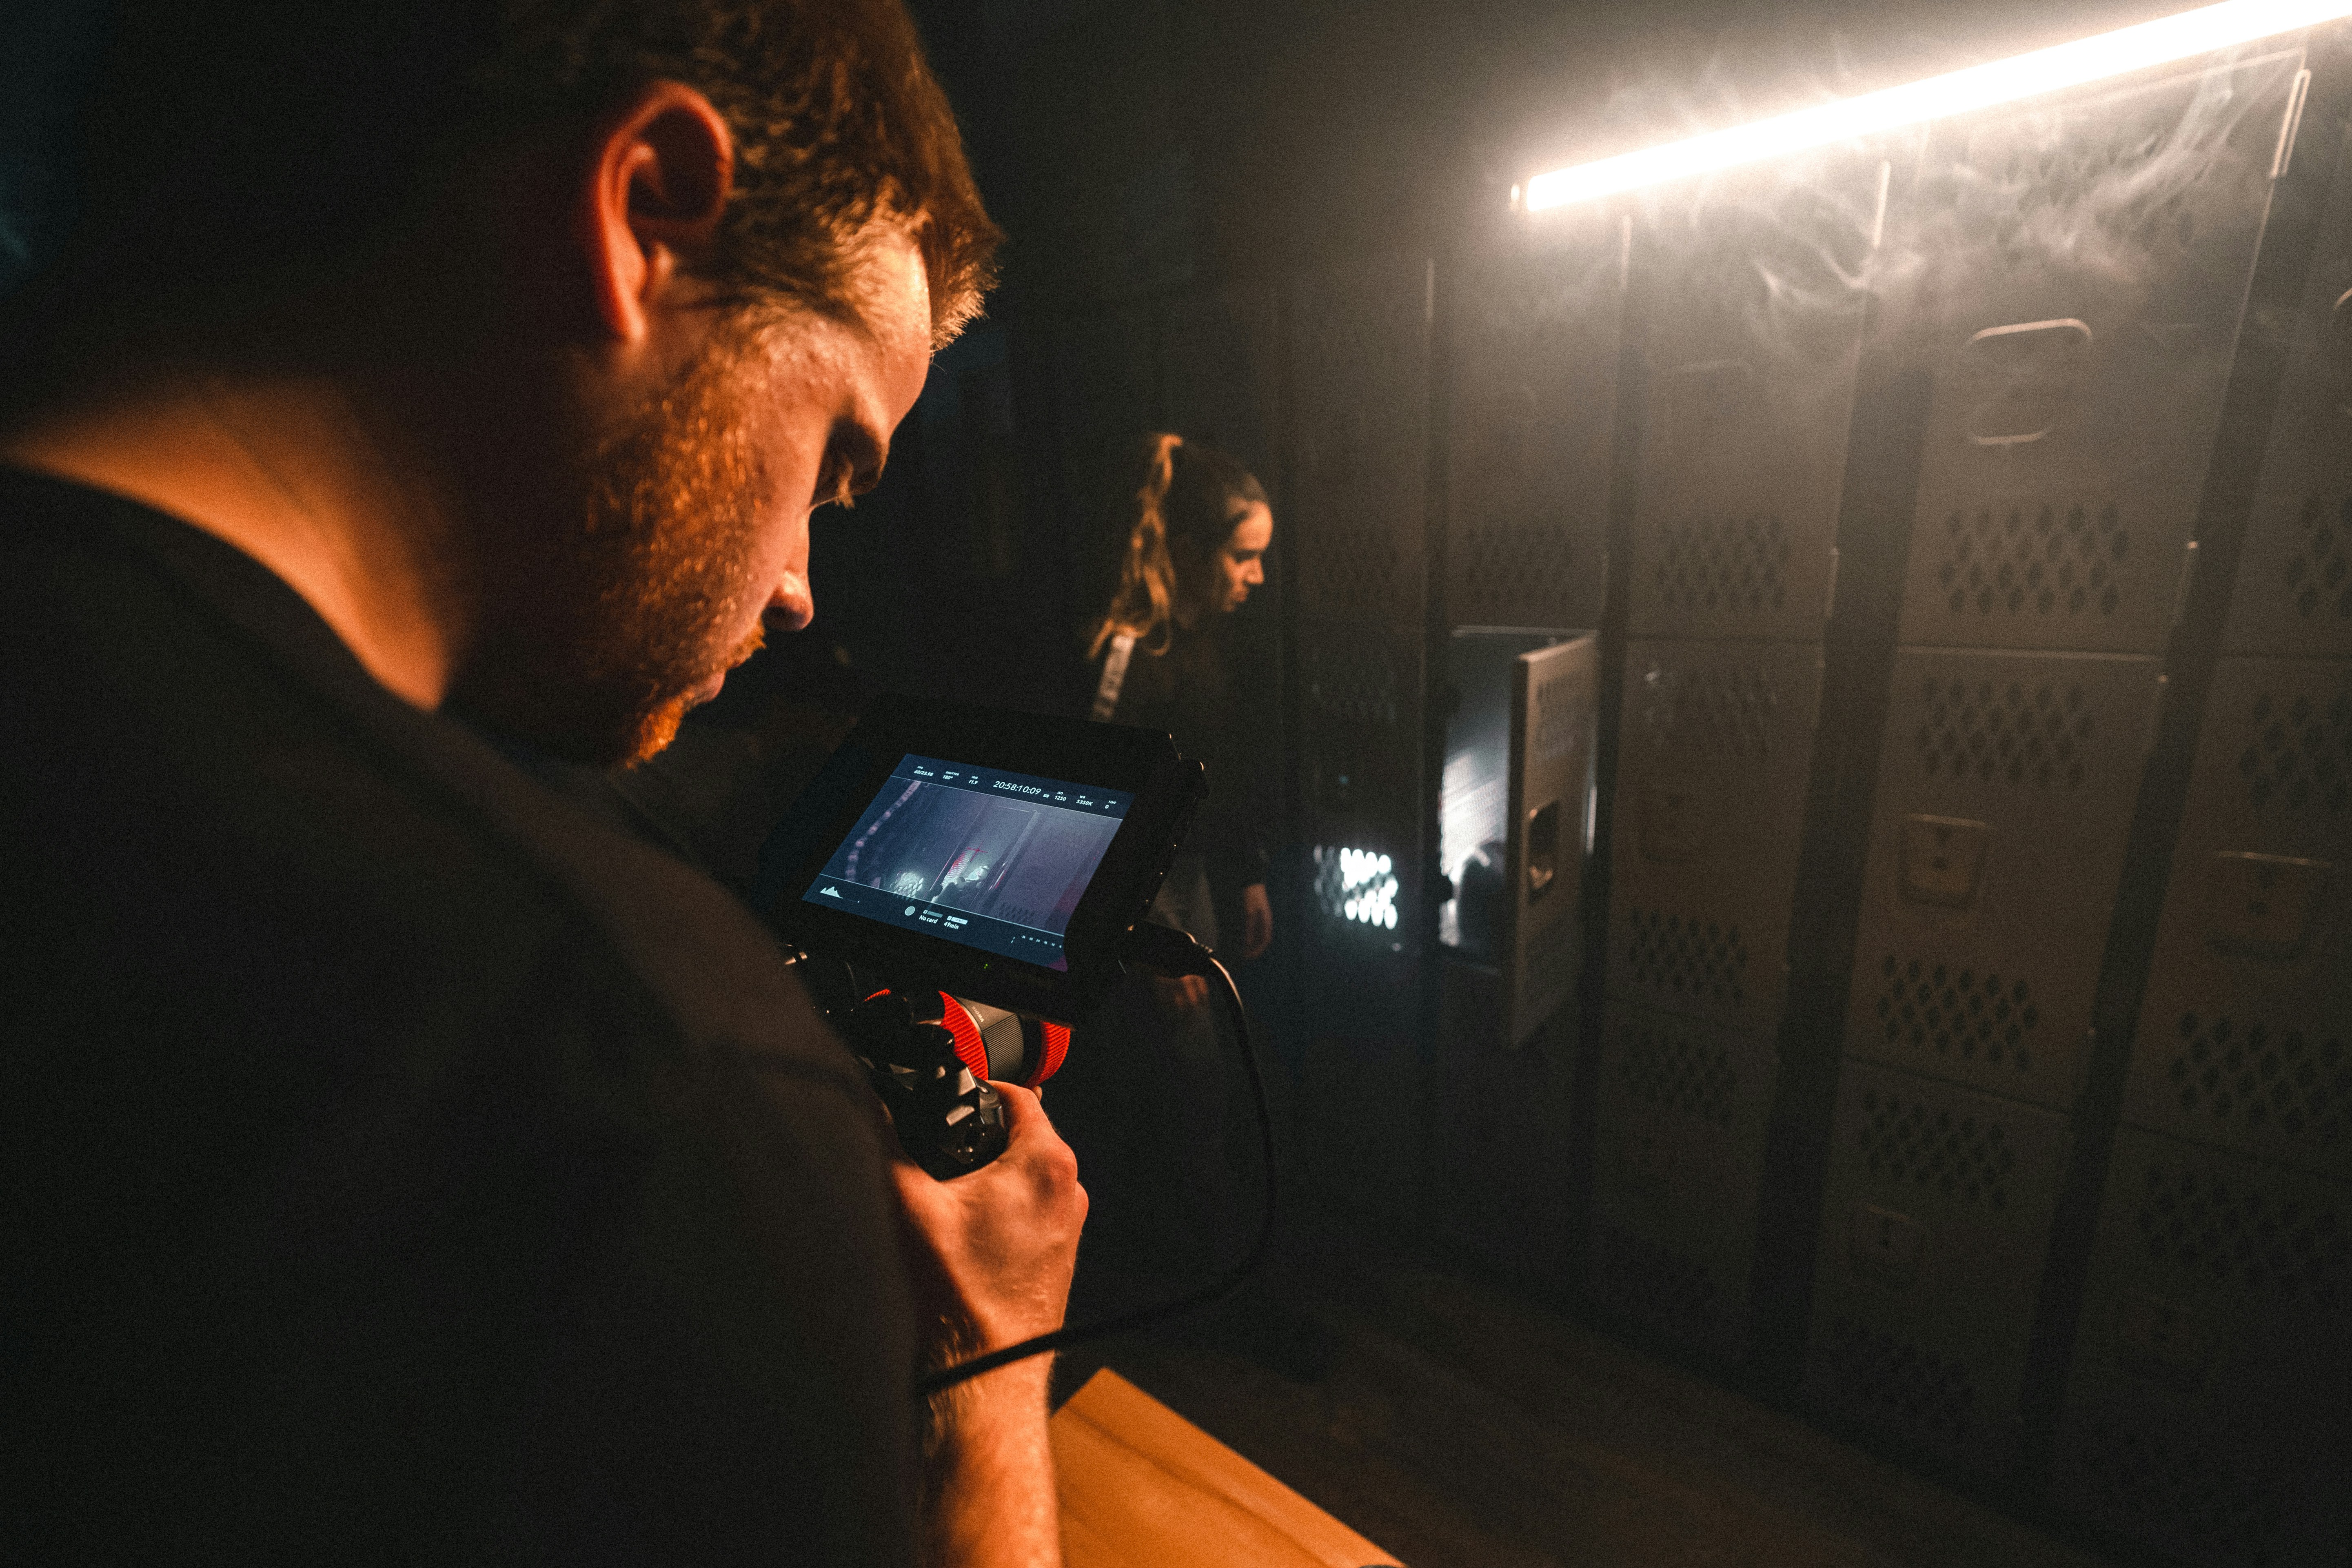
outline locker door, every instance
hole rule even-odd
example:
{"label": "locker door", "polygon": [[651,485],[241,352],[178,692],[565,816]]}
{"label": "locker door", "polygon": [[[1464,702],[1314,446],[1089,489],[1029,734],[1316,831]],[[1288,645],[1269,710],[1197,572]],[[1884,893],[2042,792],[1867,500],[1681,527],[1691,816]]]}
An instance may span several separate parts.
{"label": "locker door", "polygon": [[1646,391],[1629,588],[1630,631],[1635,637],[1820,639],[1832,583],[1835,534],[1866,300],[1863,279],[1876,230],[1883,167],[1878,159],[1822,154],[1738,174],[1711,195],[1668,199],[1636,237],[1635,265],[1652,278]]}
{"label": "locker door", "polygon": [[1604,1019],[1599,1075],[1595,1187],[1588,1288],[1596,1306],[1638,1331],[1725,1363],[1738,1363],[1748,1350],[1748,1303],[1768,1117],[1779,1065],[1770,1036],[1612,1000]]}
{"label": "locker door", "polygon": [[1585,828],[1593,777],[1600,698],[1598,637],[1591,635],[1518,657],[1512,671],[1513,721],[1505,861],[1510,883],[1507,945],[1502,967],[1506,989],[1505,1040],[1516,1045],[1570,1002],[1581,973],[1584,925],[1580,917],[1588,847]]}
{"label": "locker door", "polygon": [[2352,1189],[2267,1163],[2126,1127],[2112,1156],[2053,1464],[2052,1500],[2188,1563],[2220,1565],[2342,1563],[2352,1510]]}
{"label": "locker door", "polygon": [[2063,1110],[2081,1089],[2096,983],[2137,787],[2152,737],[2160,687],[2155,660],[2115,656],[1900,649],[1879,769],[1845,1042],[1848,1052]]}
{"label": "locker door", "polygon": [[1883,1434],[1906,1448],[1996,1476],[2011,1473],[2023,1447],[2019,1409],[2040,1276],[2069,1144],[2065,1120],[2053,1112],[1849,1059],[1841,1082],[1814,1279],[1814,1314],[1801,1386],[1810,1404],[1832,1418]]}
{"label": "locker door", "polygon": [[2294,326],[2291,363],[2282,385],[2233,589],[2225,636],[2227,651],[2313,657],[2352,657],[2352,138],[2333,149],[2315,125],[2297,157],[2336,156],[2336,170]]}
{"label": "locker door", "polygon": [[2299,49],[2090,99],[2012,112],[1958,132],[1925,174],[1902,229],[1936,379],[1908,563],[1900,640],[1906,644],[2157,652],[2169,632],[2268,203],[2273,164],[2301,58]]}
{"label": "locker door", "polygon": [[1487,256],[1468,262],[1454,292],[1453,407],[1448,458],[1445,615],[1454,626],[1593,627],[1600,624],[1603,598],[1607,517],[1614,442],[1627,231],[1614,224],[1532,253]]}
{"label": "locker door", "polygon": [[2137,1028],[2123,1117],[2133,1123],[2352,1180],[2352,661],[2227,658],[2221,662],[2210,691],[2147,988]]}
{"label": "locker door", "polygon": [[1820,646],[1810,643],[1643,641],[1629,647],[1623,684],[1613,837],[1609,984],[1613,994],[1641,1005],[1692,1013],[1769,1035],[1778,1022],[1785,991],[1788,936],[1822,668]]}

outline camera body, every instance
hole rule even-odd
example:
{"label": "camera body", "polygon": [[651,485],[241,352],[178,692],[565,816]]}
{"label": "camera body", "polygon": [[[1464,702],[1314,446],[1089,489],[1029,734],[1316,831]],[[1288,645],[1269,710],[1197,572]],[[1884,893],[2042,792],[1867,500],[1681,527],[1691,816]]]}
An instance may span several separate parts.
{"label": "camera body", "polygon": [[942,1177],[977,1167],[1003,1147],[1003,1114],[988,1079],[1037,1085],[1061,1064],[1071,1022],[1086,1015],[1119,979],[1127,934],[1148,910],[1206,791],[1200,764],[1181,759],[1168,734],[1122,726],[890,697],[878,700],[768,838],[754,890],[754,905],[803,959],[812,995],[866,1066],[911,1157]]}

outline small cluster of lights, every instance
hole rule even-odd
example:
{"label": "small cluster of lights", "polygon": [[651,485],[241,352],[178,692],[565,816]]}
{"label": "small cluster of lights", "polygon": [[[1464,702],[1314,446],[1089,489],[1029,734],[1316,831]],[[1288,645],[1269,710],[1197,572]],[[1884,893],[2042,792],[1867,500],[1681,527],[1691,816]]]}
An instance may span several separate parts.
{"label": "small cluster of lights", "polygon": [[1400,921],[1395,904],[1399,885],[1390,856],[1365,850],[1345,847],[1325,852],[1338,869],[1337,910],[1345,919],[1378,929],[1395,930]]}

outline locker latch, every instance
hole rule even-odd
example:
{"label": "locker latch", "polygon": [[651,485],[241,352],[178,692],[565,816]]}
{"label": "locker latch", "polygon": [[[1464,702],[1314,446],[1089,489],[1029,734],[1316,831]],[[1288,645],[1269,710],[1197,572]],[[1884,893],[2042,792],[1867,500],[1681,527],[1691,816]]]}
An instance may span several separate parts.
{"label": "locker latch", "polygon": [[2221,951],[2275,961],[2292,959],[2301,952],[2334,868],[2327,861],[2224,850],[2209,860],[2205,917],[2208,939]]}
{"label": "locker latch", "polygon": [[1976,900],[1989,842],[1989,827],[1981,821],[1913,815],[1903,821],[1900,884],[1903,897],[1913,901],[1948,907],[1966,907]]}

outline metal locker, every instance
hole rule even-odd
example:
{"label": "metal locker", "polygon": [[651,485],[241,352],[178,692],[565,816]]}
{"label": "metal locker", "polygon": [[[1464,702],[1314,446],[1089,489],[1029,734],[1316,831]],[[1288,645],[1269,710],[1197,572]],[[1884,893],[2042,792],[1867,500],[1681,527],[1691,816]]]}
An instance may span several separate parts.
{"label": "metal locker", "polygon": [[[1278,434],[1276,399],[1279,345],[1275,289],[1263,286],[1242,286],[1173,300],[1162,307],[1160,321],[1162,404],[1167,428],[1223,449],[1240,460],[1270,489],[1277,480]],[[1278,529],[1288,520],[1277,516]]]}
{"label": "metal locker", "polygon": [[1517,660],[1511,696],[1516,709],[1505,864],[1513,870],[1507,961],[1507,1037],[1517,1042],[1572,1003],[1583,971],[1585,870],[1591,854],[1601,700],[1598,634],[1589,633]]}
{"label": "metal locker", "polygon": [[1802,642],[1634,642],[1627,647],[1617,770],[1608,984],[1613,994],[1768,1031],[1777,1023],[1785,993],[1788,938],[1813,735],[1818,720],[1822,665],[1820,646]]}
{"label": "metal locker", "polygon": [[[1417,838],[1423,651],[1420,639],[1387,627],[1301,617],[1298,627],[1304,784],[1313,843],[1387,856],[1396,884],[1395,909],[1410,910],[1407,885],[1414,877],[1413,852]],[[1383,934],[1382,948],[1404,927],[1381,920],[1343,918],[1368,935]],[[1343,919],[1336,903],[1323,911],[1334,919]],[[1360,885],[1351,872],[1346,887]]]}
{"label": "metal locker", "polygon": [[2223,1567],[2344,1563],[2352,1514],[2352,1188],[2128,1127],[2121,1131],[2110,1165],[2053,1459],[2051,1500],[2185,1562]]}
{"label": "metal locker", "polygon": [[[1428,423],[1432,272],[1426,260],[1397,258],[1297,282],[1292,292],[1293,491],[1285,498],[1301,697],[1301,743],[1308,836],[1318,857],[1318,949],[1343,954],[1398,952],[1419,899]],[[1366,868],[1386,862],[1378,880]]]}
{"label": "metal locker", "polygon": [[1750,1274],[1756,1245],[1765,1139],[1779,1064],[1770,1035],[1734,1029],[1612,1000],[1604,1018],[1598,1080],[1592,1228],[1586,1289],[1598,1307],[1651,1334],[1727,1364],[1744,1359],[1748,1344]]}
{"label": "metal locker", "polygon": [[[1305,616],[1419,635],[1424,614],[1433,272],[1425,259],[1398,258],[1298,280],[1294,288],[1291,341],[1295,492],[1287,498],[1299,609]],[[1417,751],[1403,764],[1419,772]]]}
{"label": "metal locker", "polygon": [[2032,1321],[2069,1142],[2065,1118],[2038,1108],[1849,1059],[1843,1067],[1813,1287],[1812,1316],[1801,1386],[1808,1402],[1825,1414],[1990,1476],[2008,1472],[2023,1447],[2019,1411]]}
{"label": "metal locker", "polygon": [[2156,652],[2163,647],[2180,601],[2187,555],[2280,151],[2298,96],[2299,49],[2115,92],[2011,112],[1937,136],[1881,265],[1917,309],[1935,373],[1898,640],[1906,644]]}
{"label": "metal locker", "polygon": [[1284,498],[1287,595],[1295,637],[1305,841],[1310,847],[1312,908],[1300,931],[1306,1035],[1294,1068],[1299,1079],[1303,1155],[1322,1184],[1390,1216],[1412,1212],[1427,1116],[1419,1026],[1422,976],[1413,921],[1421,906],[1426,552],[1432,270],[1425,259],[1391,258],[1295,280],[1289,295],[1290,473]]}
{"label": "metal locker", "polygon": [[2233,587],[2223,642],[2228,652],[2352,658],[2352,138],[2340,149],[2326,144],[2315,127],[2301,156],[2336,156],[2336,174],[2312,257]]}
{"label": "metal locker", "polygon": [[2096,984],[2137,788],[2154,731],[2161,686],[2155,659],[2105,655],[2006,653],[1898,648],[1877,780],[1845,1038],[1847,1052],[2063,1110],[2080,1091]]}
{"label": "metal locker", "polygon": [[1631,540],[1630,630],[1633,637],[1819,639],[1829,610],[1846,447],[1865,311],[1864,279],[1885,194],[1884,165],[1876,159],[1826,153],[1788,159],[1709,184],[1696,197],[1673,197],[1643,226],[1633,265],[1653,274],[1640,474]]}
{"label": "metal locker", "polygon": [[2241,1150],[2341,1178],[2352,1178],[2352,661],[2224,658],[2210,690],[2151,972],[2137,1030],[2123,1116],[2134,1124]]}
{"label": "metal locker", "polygon": [[1570,243],[1533,253],[1481,257],[1466,265],[1454,296],[1453,407],[1449,454],[1446,616],[1454,626],[1578,627],[1598,626],[1601,612],[1623,296],[1625,229],[1607,224]]}

